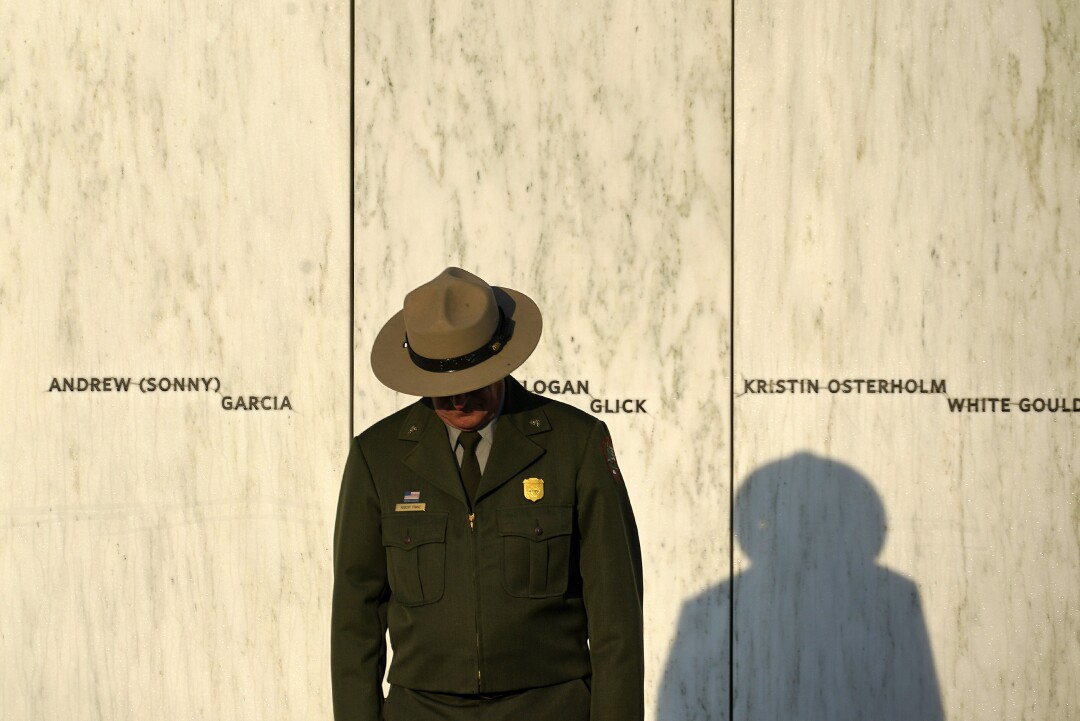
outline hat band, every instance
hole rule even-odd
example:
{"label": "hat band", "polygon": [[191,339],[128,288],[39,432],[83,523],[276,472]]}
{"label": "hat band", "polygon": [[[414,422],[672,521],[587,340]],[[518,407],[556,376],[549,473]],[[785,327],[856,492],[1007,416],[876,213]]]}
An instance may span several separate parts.
{"label": "hat band", "polygon": [[403,346],[408,350],[410,357],[414,364],[422,370],[439,373],[450,373],[470,368],[492,357],[500,352],[512,335],[512,323],[505,316],[500,306],[499,311],[499,320],[494,333],[489,341],[476,350],[466,354],[451,358],[441,359],[429,358],[416,353],[409,344],[407,334]]}

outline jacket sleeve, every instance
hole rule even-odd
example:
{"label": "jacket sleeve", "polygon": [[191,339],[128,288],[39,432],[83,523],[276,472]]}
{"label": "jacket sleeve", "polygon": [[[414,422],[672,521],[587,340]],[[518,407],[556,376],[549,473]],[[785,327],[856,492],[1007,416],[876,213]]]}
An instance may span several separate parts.
{"label": "jacket sleeve", "polygon": [[641,555],[637,529],[626,488],[616,462],[606,426],[599,420],[590,435],[578,475],[578,520],[580,532],[580,564],[587,617],[592,671],[591,718],[600,721],[640,721],[644,716],[644,664],[642,602],[643,596]]}
{"label": "jacket sleeve", "polygon": [[341,484],[334,539],[334,580],[331,627],[331,670],[335,721],[380,721],[383,700],[382,687],[386,658],[386,606],[389,595],[386,577],[385,555],[381,542],[381,517],[379,499],[358,439],[353,439]]}

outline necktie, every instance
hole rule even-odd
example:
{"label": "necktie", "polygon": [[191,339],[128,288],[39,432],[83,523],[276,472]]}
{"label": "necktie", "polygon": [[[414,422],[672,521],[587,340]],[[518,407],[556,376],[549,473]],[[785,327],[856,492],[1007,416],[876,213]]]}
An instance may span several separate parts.
{"label": "necktie", "polygon": [[461,480],[471,505],[475,498],[480,481],[481,472],[476,455],[476,447],[482,437],[475,431],[463,431],[458,438],[458,442],[463,451],[460,469]]}

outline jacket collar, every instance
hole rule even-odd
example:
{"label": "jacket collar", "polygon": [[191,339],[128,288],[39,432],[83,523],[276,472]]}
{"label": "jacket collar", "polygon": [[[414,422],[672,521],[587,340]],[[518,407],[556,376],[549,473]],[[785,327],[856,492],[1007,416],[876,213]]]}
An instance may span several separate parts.
{"label": "jacket collar", "polygon": [[[507,377],[503,410],[499,417],[494,440],[481,480],[477,495],[477,501],[505,483],[544,454],[545,449],[529,437],[550,431],[551,426],[542,406],[548,401],[526,391],[514,378]],[[426,479],[441,490],[465,502],[456,460],[449,445],[445,426],[434,412],[429,399],[425,398],[413,405],[399,432],[399,439],[416,443],[415,447],[404,456],[403,461],[412,471]]]}

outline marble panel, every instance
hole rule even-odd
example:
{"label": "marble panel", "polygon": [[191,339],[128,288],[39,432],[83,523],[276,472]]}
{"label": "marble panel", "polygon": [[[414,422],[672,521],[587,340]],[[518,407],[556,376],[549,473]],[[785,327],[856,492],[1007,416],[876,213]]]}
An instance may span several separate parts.
{"label": "marble panel", "polygon": [[[1080,702],[1080,502],[1076,347],[1080,336],[1080,282],[1075,244],[1080,228],[1080,187],[1078,15],[1060,3],[743,3],[736,6],[735,203],[735,477],[734,678],[734,719],[1060,719],[1074,717]],[[691,718],[728,718],[720,707]],[[887,379],[885,386],[853,381]]]}
{"label": "marble panel", "polygon": [[[358,430],[413,400],[382,388],[370,373],[367,356],[376,332],[400,306],[405,292],[454,264],[534,297],[545,314],[545,332],[538,350],[516,374],[519,380],[603,417],[609,426],[639,521],[645,556],[648,717],[657,719],[658,690],[683,601],[723,580],[729,568],[728,390],[730,161],[730,15],[725,5],[707,2],[581,4],[545,1],[525,4],[501,3],[364,4],[357,17],[356,359],[355,422]],[[711,648],[711,624],[701,627],[702,648],[678,663],[695,666]]]}
{"label": "marble panel", "polygon": [[[330,547],[340,450],[349,433],[349,39],[347,6],[289,1],[271,5],[172,0],[164,3],[5,3],[0,13],[0,369],[6,390],[6,420],[0,433],[0,706],[8,719],[307,719],[328,717]],[[239,396],[244,410],[224,408]]]}

